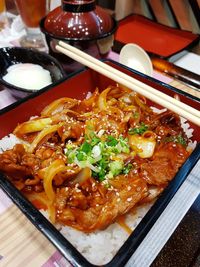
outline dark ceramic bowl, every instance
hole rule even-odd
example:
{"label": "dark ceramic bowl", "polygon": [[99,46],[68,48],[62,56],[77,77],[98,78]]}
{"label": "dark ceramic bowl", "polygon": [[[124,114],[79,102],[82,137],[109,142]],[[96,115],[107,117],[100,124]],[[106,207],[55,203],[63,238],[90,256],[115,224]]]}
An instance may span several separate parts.
{"label": "dark ceramic bowl", "polygon": [[86,0],[78,1],[62,0],[62,5],[54,9],[41,20],[40,25],[40,30],[44,33],[49,49],[50,54],[57,58],[64,68],[67,73],[75,71],[81,67],[80,64],[75,63],[73,60],[55,50],[55,47],[61,39],[71,45],[76,47],[96,58],[100,58],[106,55],[110,50],[113,44],[113,35],[117,28],[117,23],[104,9],[96,5],[94,0]]}
{"label": "dark ceramic bowl", "polygon": [[28,63],[37,64],[49,71],[52,79],[52,83],[51,85],[65,77],[65,73],[62,67],[56,59],[46,53],[31,49],[16,47],[5,47],[0,49],[0,82],[3,87],[4,88],[8,89],[11,93],[11,94],[17,98],[21,98],[26,96],[39,90],[26,89],[15,86],[9,83],[2,79],[3,76],[7,73],[7,69],[11,66],[20,63]]}

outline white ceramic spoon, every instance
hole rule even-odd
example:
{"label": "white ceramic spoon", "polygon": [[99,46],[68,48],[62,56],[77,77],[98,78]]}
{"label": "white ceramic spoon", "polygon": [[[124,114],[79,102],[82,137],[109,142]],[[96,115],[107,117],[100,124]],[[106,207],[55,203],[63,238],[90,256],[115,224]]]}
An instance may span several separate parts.
{"label": "white ceramic spoon", "polygon": [[145,74],[152,77],[153,75],[153,66],[149,56],[148,55],[145,51],[144,49],[137,45],[132,43],[130,43],[126,45],[121,49],[119,57],[119,61],[120,63]]}

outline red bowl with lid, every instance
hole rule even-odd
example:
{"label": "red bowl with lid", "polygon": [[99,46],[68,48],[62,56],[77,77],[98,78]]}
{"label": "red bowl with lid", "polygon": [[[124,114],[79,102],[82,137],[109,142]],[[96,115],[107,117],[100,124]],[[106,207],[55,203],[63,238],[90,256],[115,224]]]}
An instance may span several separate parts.
{"label": "red bowl with lid", "polygon": [[67,72],[73,71],[80,67],[80,66],[66,56],[57,52],[55,48],[59,40],[65,41],[74,46],[97,58],[99,58],[108,53],[113,43],[113,34],[117,28],[117,24],[114,18],[106,11],[102,8],[96,5],[95,0],[62,0],[62,4],[50,12],[41,20],[40,25],[41,30],[45,35],[47,43],[49,47],[49,52],[61,62]]}

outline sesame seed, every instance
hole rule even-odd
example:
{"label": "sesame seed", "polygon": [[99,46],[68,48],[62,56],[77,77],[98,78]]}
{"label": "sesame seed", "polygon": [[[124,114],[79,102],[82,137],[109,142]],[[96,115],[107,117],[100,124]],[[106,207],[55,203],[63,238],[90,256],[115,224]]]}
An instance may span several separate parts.
{"label": "sesame seed", "polygon": [[81,190],[77,188],[76,189],[75,191],[78,193],[82,191]]}
{"label": "sesame seed", "polygon": [[[111,186],[106,189],[109,191],[114,191],[114,188]],[[110,185],[108,183],[105,185]]]}

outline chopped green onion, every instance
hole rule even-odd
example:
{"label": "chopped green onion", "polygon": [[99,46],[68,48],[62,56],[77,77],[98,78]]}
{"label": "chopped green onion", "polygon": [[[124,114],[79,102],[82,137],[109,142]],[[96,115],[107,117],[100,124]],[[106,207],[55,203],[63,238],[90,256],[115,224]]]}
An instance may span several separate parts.
{"label": "chopped green onion", "polygon": [[92,145],[90,143],[86,142],[84,142],[80,148],[80,151],[85,152],[83,153],[89,154],[92,150]]}
{"label": "chopped green onion", "polygon": [[105,143],[109,146],[112,146],[113,147],[117,145],[118,144],[118,140],[112,136],[108,136],[107,138],[107,142]]}
{"label": "chopped green onion", "polygon": [[137,134],[141,134],[140,135],[144,133],[144,132],[148,130],[148,126],[146,125],[142,122],[141,124],[134,128],[129,129],[128,133],[131,135]]}
{"label": "chopped green onion", "polygon": [[87,154],[86,156],[83,152],[79,151],[81,152],[78,152],[76,156],[79,161],[83,161],[87,159]]}
{"label": "chopped green onion", "polygon": [[162,141],[167,142],[173,142],[178,143],[184,146],[188,145],[187,144],[187,143],[183,136],[181,135],[177,135],[179,136],[173,136],[167,137]]}
{"label": "chopped green onion", "polygon": [[128,174],[133,167],[132,164],[129,163],[128,165],[124,166],[124,167],[122,171],[123,174]]}
{"label": "chopped green onion", "polygon": [[113,176],[115,176],[121,173],[122,170],[124,166],[124,163],[121,161],[114,161],[109,164],[110,169],[110,173],[111,172]]}
{"label": "chopped green onion", "polygon": [[94,146],[100,142],[102,140],[96,136],[94,136],[91,141],[91,145]]}
{"label": "chopped green onion", "polygon": [[111,136],[112,135],[103,136],[102,141],[94,132],[90,132],[90,136],[85,136],[85,140],[79,147],[74,145],[70,143],[66,144],[66,155],[69,163],[73,163],[77,164],[80,168],[89,167],[92,171],[93,177],[97,179],[101,182],[105,180],[110,179],[119,174],[123,172],[124,168],[124,164],[123,160],[119,160],[115,161],[112,160],[113,156],[122,153],[130,153],[130,148],[128,143],[128,139],[121,136],[118,138]]}
{"label": "chopped green onion", "polygon": [[134,118],[138,118],[139,117],[139,113],[137,112],[136,111],[133,115]]}

